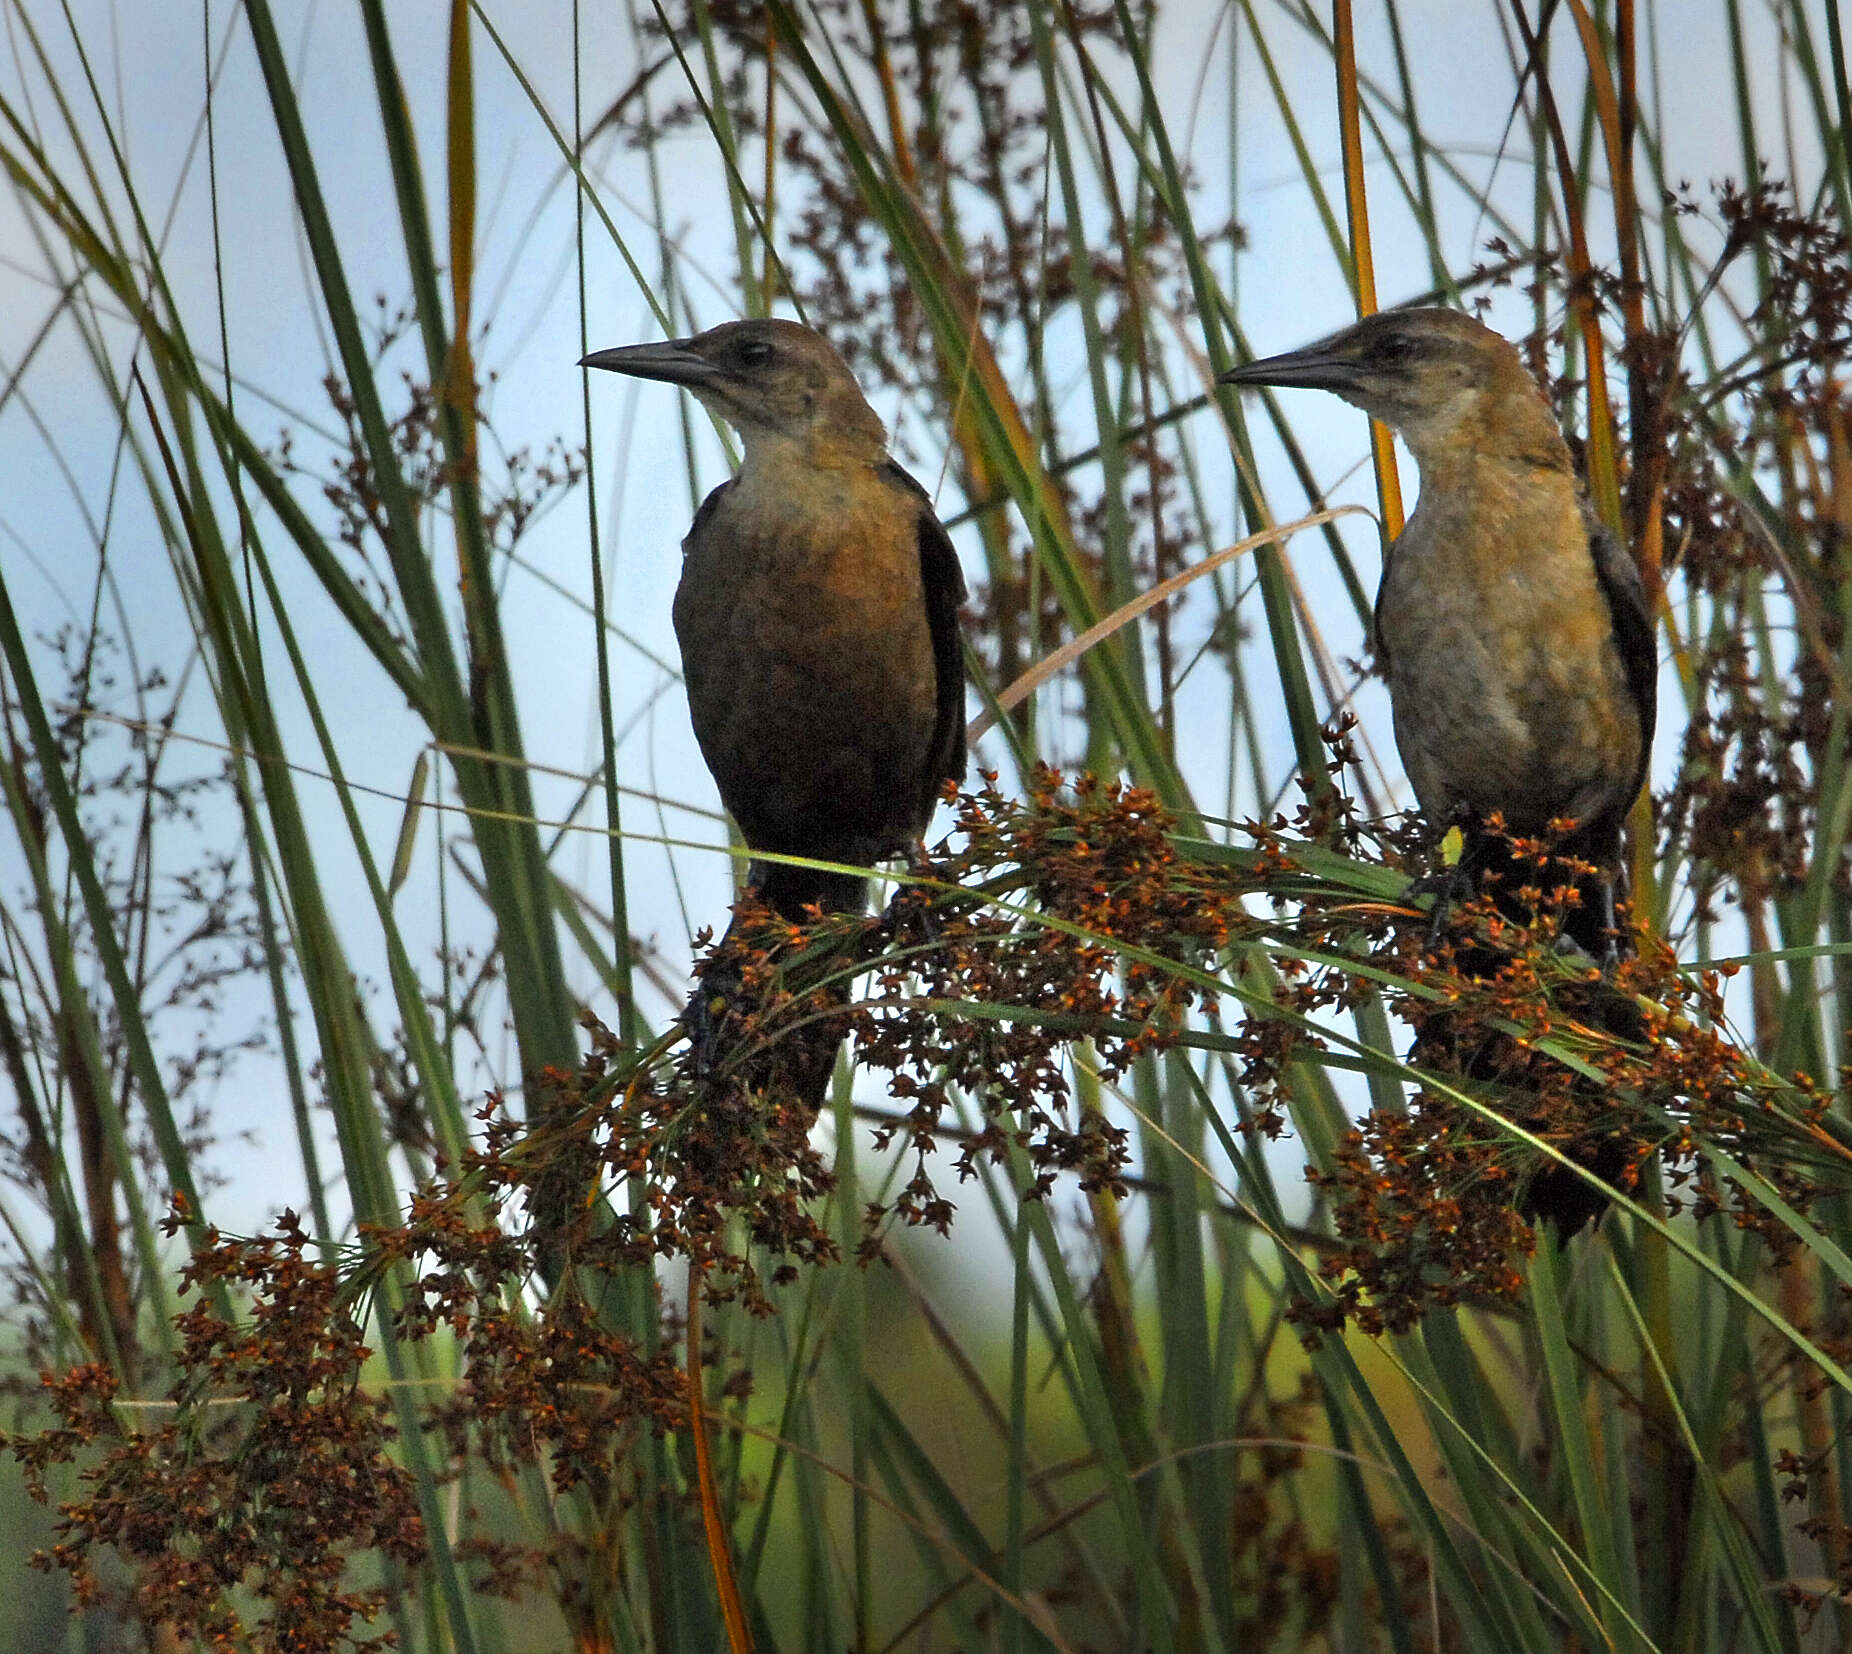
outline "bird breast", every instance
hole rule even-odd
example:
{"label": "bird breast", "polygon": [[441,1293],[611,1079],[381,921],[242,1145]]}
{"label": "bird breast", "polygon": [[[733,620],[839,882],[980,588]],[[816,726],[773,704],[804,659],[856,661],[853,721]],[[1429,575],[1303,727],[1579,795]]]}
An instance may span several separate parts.
{"label": "bird breast", "polygon": [[893,853],[924,830],[932,799],[921,783],[935,722],[935,663],[922,585],[917,503],[869,468],[753,467],[750,463],[689,538],[674,613],[695,733],[727,807],[754,849],[865,863]]}
{"label": "bird breast", "polygon": [[1441,821],[1463,807],[1479,815],[1500,811],[1514,830],[1536,833],[1555,817],[1591,818],[1626,805],[1642,738],[1605,595],[1600,587],[1573,482],[1566,474],[1487,464],[1455,477],[1424,476],[1418,508],[1389,554],[1377,613],[1399,749],[1423,811]]}

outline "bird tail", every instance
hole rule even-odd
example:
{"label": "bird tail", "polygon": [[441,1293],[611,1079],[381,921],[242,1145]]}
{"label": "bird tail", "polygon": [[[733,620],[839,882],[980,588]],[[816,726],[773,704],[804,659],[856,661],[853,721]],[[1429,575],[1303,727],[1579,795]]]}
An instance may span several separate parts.
{"label": "bird tail", "polygon": [[[1539,915],[1524,892],[1574,890],[1561,907],[1560,934],[1576,943],[1591,959],[1606,960],[1634,952],[1630,934],[1613,924],[1613,900],[1625,881],[1617,826],[1603,822],[1593,831],[1572,831],[1540,857],[1519,851],[1507,833],[1466,823],[1460,868],[1506,920],[1529,926]],[[1631,1143],[1600,1127],[1601,1100],[1591,1083],[1579,1078],[1569,1087],[1572,1112],[1588,1119],[1565,1141],[1563,1120],[1523,1114],[1528,1071],[1545,1059],[1472,1016],[1439,1007],[1425,1019],[1408,1058],[1412,1064],[1501,1088],[1525,1128],[1554,1137],[1568,1154],[1609,1184],[1620,1184],[1635,1164]],[[1548,1219],[1559,1245],[1606,1210],[1608,1199],[1564,1166],[1548,1160],[1524,1176],[1513,1197],[1519,1214],[1534,1225]],[[1640,1038],[1644,1031],[1636,1004],[1606,980],[1589,983],[1578,1002],[1580,1019],[1624,1038]],[[1453,967],[1469,977],[1493,977],[1509,962],[1504,951],[1474,942],[1455,949]]]}
{"label": "bird tail", "polygon": [[[847,1030],[839,1013],[849,1005],[848,950],[833,944],[782,964],[783,987],[802,1003],[789,1028],[766,1039],[750,1026],[756,1007],[742,979],[741,962],[750,956],[788,954],[792,949],[753,933],[764,922],[750,904],[736,913],[719,943],[698,967],[698,981],[683,1019],[693,1038],[696,1071],[727,1070],[748,1093],[781,1092],[814,1116],[825,1098]],[[748,886],[757,904],[795,925],[815,921],[819,914],[861,915],[867,904],[868,877],[756,860],[749,869]],[[740,1038],[754,1043],[751,1055],[730,1064],[723,1053]]]}
{"label": "bird tail", "polygon": [[782,863],[754,861],[749,870],[747,882],[764,904],[795,924],[815,916],[808,909],[819,908],[825,913],[862,914],[867,906],[868,875],[840,873]]}
{"label": "bird tail", "polygon": [[[1552,1058],[1515,1039],[1484,1010],[1436,1005],[1425,1014],[1407,1059],[1411,1066],[1470,1082],[1475,1090],[1482,1088],[1525,1129],[1554,1143],[1559,1150],[1611,1186],[1627,1187],[1637,1163],[1637,1146],[1607,1091],[1580,1074],[1564,1079]],[[1586,1225],[1597,1222],[1610,1204],[1607,1195],[1555,1160],[1511,1148],[1508,1166],[1518,1174],[1509,1196],[1519,1216],[1536,1228],[1548,1220],[1559,1247]],[[1577,1020],[1623,1037],[1639,1038],[1644,1031],[1637,1007],[1606,981],[1596,981],[1580,992],[1572,1008]]]}

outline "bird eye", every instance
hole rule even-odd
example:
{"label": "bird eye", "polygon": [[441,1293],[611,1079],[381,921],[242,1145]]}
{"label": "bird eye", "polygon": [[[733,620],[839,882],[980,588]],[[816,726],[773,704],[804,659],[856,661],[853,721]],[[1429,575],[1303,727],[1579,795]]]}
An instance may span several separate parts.
{"label": "bird eye", "polygon": [[741,341],[736,350],[737,358],[744,367],[753,368],[762,366],[772,358],[773,348],[769,342],[761,339],[747,339]]}

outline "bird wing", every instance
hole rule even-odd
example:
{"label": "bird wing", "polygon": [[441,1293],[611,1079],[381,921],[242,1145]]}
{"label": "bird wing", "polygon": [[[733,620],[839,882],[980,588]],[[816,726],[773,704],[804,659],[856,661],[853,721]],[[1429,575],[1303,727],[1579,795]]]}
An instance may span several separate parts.
{"label": "bird wing", "polygon": [[1590,547],[1598,580],[1608,605],[1616,641],[1641,726],[1641,749],[1629,796],[1630,803],[1644,783],[1656,721],[1658,656],[1655,626],[1638,566],[1611,531],[1585,508]]}
{"label": "bird wing", "polygon": [[1386,680],[1389,675],[1390,665],[1387,647],[1383,639],[1382,622],[1384,595],[1388,586],[1389,561],[1393,553],[1393,543],[1387,543],[1384,548],[1382,569],[1372,612],[1369,641],[1374,654],[1377,672]]}
{"label": "bird wing", "polygon": [[735,485],[735,479],[730,479],[715,487],[703,500],[682,542],[683,552],[686,557],[689,547],[695,544],[717,507],[723,495]]}
{"label": "bird wing", "polygon": [[936,685],[936,717],[925,776],[934,793],[944,780],[963,781],[967,769],[964,709],[964,664],[958,612],[967,594],[958,557],[947,532],[937,518],[926,490],[896,462],[888,461],[884,472],[919,499],[918,535],[923,593],[934,653]]}

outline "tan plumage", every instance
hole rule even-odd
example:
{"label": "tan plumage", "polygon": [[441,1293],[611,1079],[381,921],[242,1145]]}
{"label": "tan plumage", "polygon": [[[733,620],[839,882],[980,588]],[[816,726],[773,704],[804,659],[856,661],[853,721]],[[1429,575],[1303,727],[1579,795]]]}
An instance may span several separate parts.
{"label": "tan plumage", "polygon": [[1561,848],[1604,869],[1604,886],[1565,926],[1592,954],[1612,951],[1605,912],[1620,865],[1620,830],[1644,779],[1655,714],[1653,631],[1637,571],[1582,499],[1562,432],[1515,350],[1500,336],[1457,311],[1421,309],[1378,313],[1311,348],[1243,366],[1223,376],[1231,382],[1329,389],[1391,426],[1406,442],[1422,474],[1418,506],[1388,554],[1375,612],[1378,653],[1390,689],[1398,748],[1423,811],[1439,829],[1458,821],[1467,831],[1469,871],[1497,858],[1480,829],[1495,812],[1515,834],[1543,835],[1553,820],[1573,818],[1577,826]]}

